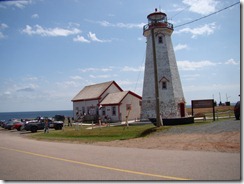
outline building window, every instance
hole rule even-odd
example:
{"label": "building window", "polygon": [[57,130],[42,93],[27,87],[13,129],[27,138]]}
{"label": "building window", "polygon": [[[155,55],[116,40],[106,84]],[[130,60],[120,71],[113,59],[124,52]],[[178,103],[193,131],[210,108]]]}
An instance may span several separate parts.
{"label": "building window", "polygon": [[163,43],[163,38],[164,37],[160,36],[158,38],[158,43]]}
{"label": "building window", "polygon": [[100,108],[102,109],[102,115],[105,116],[106,114],[105,107]]}
{"label": "building window", "polygon": [[82,115],[86,114],[85,113],[85,107],[82,107]]}
{"label": "building window", "polygon": [[131,110],[131,104],[126,104],[126,109],[127,111]]}
{"label": "building window", "polygon": [[116,116],[116,107],[114,105],[112,108],[112,115],[115,116]]}
{"label": "building window", "polygon": [[162,83],[162,89],[167,89],[167,83],[168,82],[164,81]]}

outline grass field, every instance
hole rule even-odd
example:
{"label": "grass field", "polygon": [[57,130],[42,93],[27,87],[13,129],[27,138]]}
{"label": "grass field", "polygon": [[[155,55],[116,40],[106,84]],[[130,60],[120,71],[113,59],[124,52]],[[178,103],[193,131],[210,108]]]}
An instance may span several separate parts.
{"label": "grass field", "polygon": [[[145,125],[140,125],[125,127],[127,126],[116,126],[104,127],[100,128],[98,127],[91,129],[87,129],[88,126],[80,126],[78,127],[74,126],[70,127],[66,126],[61,130],[51,130],[50,133],[45,134],[42,132],[35,133],[30,135],[32,138],[40,140],[64,141],[68,141],[88,143],[104,141],[124,140],[131,139],[140,137],[144,137],[148,135],[153,132],[166,130],[170,128],[170,126],[155,127],[153,124],[149,124]],[[215,111],[224,114],[224,116],[227,111],[229,115],[234,116],[233,111],[233,107],[229,106],[224,106],[220,107],[216,107]],[[203,109],[195,109],[194,112],[199,113],[209,114],[211,117],[212,109],[210,108]],[[208,121],[201,120],[197,120],[193,125],[199,125],[212,122],[212,120],[206,120]],[[189,115],[191,113],[191,109],[187,109]],[[178,125],[181,126],[192,126],[192,124],[187,125]]]}
{"label": "grass field", "polygon": [[76,126],[69,127],[65,126],[63,130],[52,130],[48,133],[44,134],[43,132],[39,132],[34,134],[31,134],[31,137],[37,139],[41,140],[40,139],[60,141],[72,141],[89,143],[103,141],[123,140],[130,139],[139,137],[143,137],[151,133],[151,132],[160,131],[164,129],[167,129],[169,127],[163,127],[157,128],[152,124],[146,124],[148,125],[132,126],[127,127],[125,126],[116,126],[104,127],[100,128],[98,127],[91,129],[87,129],[87,126],[79,126],[79,128],[75,127]]}

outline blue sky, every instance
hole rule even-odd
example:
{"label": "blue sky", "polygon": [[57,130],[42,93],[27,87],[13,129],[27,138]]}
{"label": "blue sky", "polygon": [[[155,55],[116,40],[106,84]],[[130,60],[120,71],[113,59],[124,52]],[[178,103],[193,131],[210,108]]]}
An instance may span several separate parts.
{"label": "blue sky", "polygon": [[146,40],[142,34],[143,27],[147,22],[147,15],[154,12],[155,7],[167,14],[169,22],[173,23],[175,27],[172,39],[184,93],[187,105],[191,105],[191,100],[214,98],[219,104],[220,94],[222,102],[228,101],[235,102],[239,100],[240,86],[240,4],[234,6],[218,13],[190,24],[183,26],[178,26],[220,10],[239,1],[236,0],[152,0],[148,1],[134,0],[106,0],[101,3],[97,0],[21,0],[17,1],[0,1],[0,103],[0,112],[17,111],[60,110],[72,110],[71,100],[84,86],[114,80],[125,90],[130,90],[142,96],[144,68],[146,47]]}

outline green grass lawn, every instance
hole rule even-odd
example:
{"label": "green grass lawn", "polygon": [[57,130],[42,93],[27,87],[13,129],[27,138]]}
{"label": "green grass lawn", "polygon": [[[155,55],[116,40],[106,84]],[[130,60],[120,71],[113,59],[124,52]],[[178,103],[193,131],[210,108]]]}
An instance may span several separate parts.
{"label": "green grass lawn", "polygon": [[[88,126],[79,126],[79,128],[75,126],[69,127],[65,126],[62,130],[56,130],[50,129],[49,133],[44,134],[42,130],[36,133],[32,134],[30,134],[30,137],[36,139],[40,140],[61,141],[72,141],[82,143],[87,143],[100,142],[118,140],[124,140],[136,138],[140,137],[144,137],[154,132],[166,130],[174,126],[168,126],[156,127],[152,124],[148,124],[146,125],[137,125],[126,127],[127,126],[122,126],[100,127],[102,128],[97,127],[92,129],[87,129]],[[178,126],[198,126],[209,123],[214,122],[211,120],[204,121],[202,120],[197,120],[194,124],[180,125],[175,125]],[[217,120],[220,121],[222,120]]]}
{"label": "green grass lawn", "polygon": [[44,134],[43,132],[39,132],[34,134],[29,135],[33,138],[40,140],[66,141],[72,141],[88,143],[103,141],[124,140],[140,137],[142,137],[146,136],[152,132],[159,131],[164,130],[162,129],[166,129],[169,127],[161,127],[157,128],[152,124],[147,124],[149,125],[144,125],[130,126],[127,128],[126,126],[106,127],[99,128],[87,129],[86,130],[87,126],[83,126],[78,129],[75,126],[71,127],[66,127],[62,130],[50,130],[49,133]]}

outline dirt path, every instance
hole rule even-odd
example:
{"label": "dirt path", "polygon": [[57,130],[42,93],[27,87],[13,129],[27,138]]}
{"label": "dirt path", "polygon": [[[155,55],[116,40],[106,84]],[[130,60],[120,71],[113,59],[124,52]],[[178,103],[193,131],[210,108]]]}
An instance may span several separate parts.
{"label": "dirt path", "polygon": [[128,140],[124,140],[108,142],[104,142],[94,143],[97,145],[103,145],[117,147],[132,147],[148,149],[157,149],[180,150],[192,150],[205,151],[228,152],[240,152],[240,132],[241,130],[240,121],[232,120],[225,120],[221,121],[218,121],[206,124],[199,125],[183,126],[178,126],[172,127],[165,131],[155,133],[149,136],[143,138],[139,138]]}

